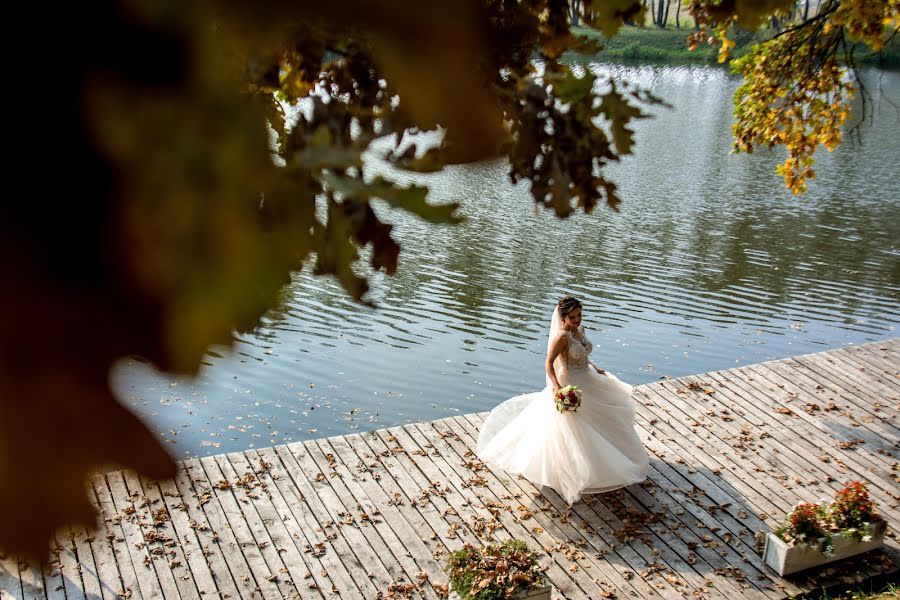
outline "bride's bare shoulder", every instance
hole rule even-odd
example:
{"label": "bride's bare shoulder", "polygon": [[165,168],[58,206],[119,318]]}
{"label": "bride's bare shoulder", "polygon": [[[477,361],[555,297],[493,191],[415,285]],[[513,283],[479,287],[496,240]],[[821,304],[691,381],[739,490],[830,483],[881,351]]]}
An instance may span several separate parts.
{"label": "bride's bare shoulder", "polygon": [[565,331],[560,331],[555,336],[551,345],[552,348],[562,348],[566,346],[569,342],[568,336]]}

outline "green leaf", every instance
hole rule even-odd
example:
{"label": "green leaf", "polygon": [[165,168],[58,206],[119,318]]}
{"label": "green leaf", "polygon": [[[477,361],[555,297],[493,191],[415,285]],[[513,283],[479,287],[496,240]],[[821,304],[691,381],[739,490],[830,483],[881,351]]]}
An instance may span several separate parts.
{"label": "green leaf", "polygon": [[368,285],[365,279],[358,276],[353,270],[352,265],[359,257],[356,246],[353,242],[353,228],[349,216],[333,198],[328,199],[327,226],[316,225],[318,244],[315,268],[315,274],[334,274],[349,294],[356,300],[362,300],[362,296],[368,291]]}
{"label": "green leaf", "polygon": [[592,90],[596,77],[588,70],[583,77],[579,78],[569,71],[563,77],[553,81],[553,89],[557,97],[563,102],[569,104],[578,104],[586,99],[593,99]]}
{"label": "green leaf", "polygon": [[393,207],[405,210],[431,223],[460,223],[464,219],[455,213],[459,207],[459,203],[454,203],[439,205],[427,204],[426,199],[428,188],[423,186],[411,185],[407,187],[400,187],[390,181],[379,176],[367,183],[357,178],[343,176],[328,172],[324,172],[321,177],[323,182],[327,184],[330,189],[345,196],[361,200],[367,200],[371,198],[378,198],[388,203]]}
{"label": "green leaf", "polygon": [[634,131],[626,127],[632,119],[643,118],[647,116],[639,109],[628,102],[626,98],[613,87],[610,91],[603,95],[600,110],[609,121],[614,143],[617,151],[621,155],[630,154],[634,143]]}
{"label": "green leaf", "polygon": [[592,15],[590,20],[586,21],[588,25],[602,32],[605,37],[610,38],[616,34],[625,21],[633,20],[639,23],[643,22],[644,5],[640,0],[589,0],[584,3],[585,14]]}

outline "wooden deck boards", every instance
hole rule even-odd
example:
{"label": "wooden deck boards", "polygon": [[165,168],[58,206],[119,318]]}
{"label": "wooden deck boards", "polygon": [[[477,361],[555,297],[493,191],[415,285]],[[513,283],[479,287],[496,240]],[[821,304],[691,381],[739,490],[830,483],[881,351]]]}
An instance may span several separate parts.
{"label": "wooden deck boards", "polygon": [[[362,433],[184,461],[175,480],[154,483],[125,470],[94,475],[89,486],[102,517],[97,531],[61,530],[49,565],[41,570],[0,555],[0,599],[225,598],[253,600],[275,598],[440,598],[445,590],[444,558],[464,544],[519,538],[539,552],[559,598],[734,598],[777,599],[814,590],[819,586],[896,570],[900,549],[896,532],[900,526],[900,338],[637,386],[637,429],[651,455],[650,475],[644,484],[590,497],[570,507],[553,491],[483,466],[473,453],[484,412]],[[890,526],[887,549],[785,580],[764,566],[754,534],[774,528],[796,502],[823,500],[849,480],[864,480]]]}

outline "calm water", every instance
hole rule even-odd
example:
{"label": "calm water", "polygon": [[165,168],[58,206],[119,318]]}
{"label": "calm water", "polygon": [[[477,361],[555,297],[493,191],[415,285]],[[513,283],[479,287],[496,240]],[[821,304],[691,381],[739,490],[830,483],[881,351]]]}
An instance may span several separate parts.
{"label": "calm water", "polygon": [[781,155],[730,156],[731,97],[737,82],[718,68],[588,66],[598,73],[613,69],[670,101],[674,108],[652,110],[663,117],[637,123],[637,153],[611,169],[625,199],[620,214],[605,209],[561,221],[546,212],[535,212],[526,186],[511,186],[504,161],[452,168],[430,176],[395,175],[402,181],[428,182],[433,200],[459,200],[469,221],[457,227],[434,227],[397,213],[386,213],[403,245],[398,276],[374,276],[371,296],[380,308],[366,309],[347,299],[334,281],[299,272],[256,334],[241,337],[234,350],[212,349],[197,380],[166,378],[138,361],[123,362],[112,374],[114,388],[172,447],[177,456],[210,454],[369,429],[487,409],[513,395],[542,388],[546,330],[556,297],[570,291],[585,301],[585,325],[594,344],[594,361],[630,382],[639,383],[892,337],[900,320],[900,188],[897,177],[900,134],[900,73],[868,74],[876,108],[874,125],[863,130],[862,143],[850,138],[837,152],[818,156],[818,176],[805,197],[792,197],[773,170]]}

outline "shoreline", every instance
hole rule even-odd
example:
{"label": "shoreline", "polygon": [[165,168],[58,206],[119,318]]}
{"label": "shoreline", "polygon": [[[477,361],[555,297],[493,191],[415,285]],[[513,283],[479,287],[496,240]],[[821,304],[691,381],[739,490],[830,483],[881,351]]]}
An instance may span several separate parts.
{"label": "shoreline", "polygon": [[[597,59],[609,62],[620,61],[644,61],[680,65],[710,64],[718,65],[717,57],[718,47],[703,45],[692,51],[688,50],[686,40],[688,35],[693,32],[693,28],[687,27],[680,29],[660,29],[652,27],[623,26],[614,38],[607,39],[598,31],[585,27],[573,27],[573,33],[592,39],[597,39],[604,43],[604,48],[598,53],[590,55],[571,55],[589,59]],[[887,69],[900,69],[900,41],[895,37],[885,48],[880,56],[859,56],[858,61],[859,66],[872,66]],[[755,32],[737,32],[733,34],[736,45],[732,52],[732,57],[740,57],[747,53],[754,44],[764,41],[773,35],[771,30],[762,30]]]}

